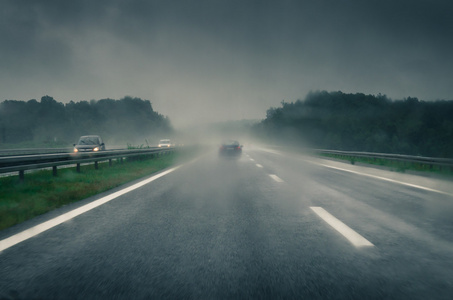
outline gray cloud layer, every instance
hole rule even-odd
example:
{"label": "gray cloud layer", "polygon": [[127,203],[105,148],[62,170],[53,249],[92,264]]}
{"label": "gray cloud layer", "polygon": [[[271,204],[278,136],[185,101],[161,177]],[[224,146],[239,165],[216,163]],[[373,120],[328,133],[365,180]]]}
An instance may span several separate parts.
{"label": "gray cloud layer", "polygon": [[453,30],[453,1],[342,0],[298,1],[207,0],[175,1],[162,0],[148,1],[11,1],[1,1],[0,40],[0,99],[21,99],[26,100],[48,94],[60,101],[117,98],[129,95],[151,100],[156,110],[170,117],[173,123],[180,126],[193,122],[264,117],[267,108],[278,105],[281,100],[292,101],[303,97],[311,90],[324,89],[348,92],[381,93],[394,98],[413,96],[428,100],[437,99],[452,99],[453,87],[451,83]]}

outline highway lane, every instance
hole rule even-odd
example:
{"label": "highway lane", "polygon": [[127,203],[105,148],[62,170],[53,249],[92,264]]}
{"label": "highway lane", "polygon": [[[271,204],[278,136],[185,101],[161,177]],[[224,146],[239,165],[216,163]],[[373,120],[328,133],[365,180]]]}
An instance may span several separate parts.
{"label": "highway lane", "polygon": [[[304,156],[252,148],[246,150],[240,159],[221,159],[213,152],[166,175],[34,237],[0,252],[0,298],[37,299],[93,299],[104,298],[115,299],[178,298],[197,299],[230,298],[387,299],[450,299],[453,292],[453,197],[322,166],[327,162],[311,159],[310,163]],[[357,247],[313,210],[320,207],[373,245]],[[1,239],[30,226],[105,196],[104,194],[86,200],[0,233]]]}

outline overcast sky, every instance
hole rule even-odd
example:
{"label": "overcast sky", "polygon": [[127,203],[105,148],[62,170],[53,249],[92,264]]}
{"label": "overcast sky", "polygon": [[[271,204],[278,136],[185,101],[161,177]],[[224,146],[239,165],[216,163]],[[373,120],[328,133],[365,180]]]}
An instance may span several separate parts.
{"label": "overcast sky", "polygon": [[0,0],[0,99],[30,100],[49,95],[62,102],[109,98],[119,99],[127,95],[150,100],[155,110],[168,116],[177,129],[191,123],[244,119],[263,119],[269,106],[278,107],[282,100],[289,102],[304,98],[308,92],[317,90],[340,91],[349,93],[384,94],[393,99],[401,99],[410,96],[424,100],[453,99],[453,0],[314,0],[310,1],[192,0],[142,0],[92,0],[80,1]]}

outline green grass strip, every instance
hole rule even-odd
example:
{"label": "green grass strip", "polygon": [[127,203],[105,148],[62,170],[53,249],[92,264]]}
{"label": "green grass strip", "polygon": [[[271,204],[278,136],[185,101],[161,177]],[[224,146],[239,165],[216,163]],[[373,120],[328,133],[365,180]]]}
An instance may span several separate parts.
{"label": "green grass strip", "polygon": [[0,178],[0,230],[22,222],[67,204],[87,198],[164,169],[174,164],[177,159],[181,159],[181,155],[175,154],[170,154],[156,158],[145,157],[129,159],[125,159],[123,163],[114,160],[111,167],[108,163],[100,163],[97,171],[93,165],[81,166],[81,172],[77,173],[75,167],[58,169],[58,177],[52,177],[52,170],[44,170],[25,174],[25,180],[22,184],[17,176],[13,176]]}

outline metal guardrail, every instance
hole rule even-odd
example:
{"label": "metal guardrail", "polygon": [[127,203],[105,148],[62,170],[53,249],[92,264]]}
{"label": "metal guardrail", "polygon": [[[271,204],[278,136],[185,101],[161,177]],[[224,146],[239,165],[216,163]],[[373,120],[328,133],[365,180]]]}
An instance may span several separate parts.
{"label": "metal guardrail", "polygon": [[[66,147],[62,148],[29,148],[7,149],[0,149],[0,157],[5,156],[16,156],[20,154],[23,155],[30,154],[28,155],[35,154],[41,154],[62,153],[69,153],[73,152],[74,148],[75,147]],[[107,149],[110,150],[125,150],[125,148],[121,146],[112,146]]]}
{"label": "metal guardrail", "polygon": [[159,148],[123,150],[114,150],[94,152],[62,153],[44,154],[22,155],[0,157],[0,173],[19,172],[19,176],[22,181],[24,178],[24,171],[27,170],[47,168],[52,167],[54,176],[57,176],[57,167],[64,165],[76,165],[77,171],[80,172],[80,164],[94,162],[96,170],[98,166],[98,162],[105,161],[109,161],[109,165],[111,165],[113,159],[119,159],[121,160],[126,157],[130,157],[148,155],[159,155],[169,153],[174,151],[175,147],[165,148]]}
{"label": "metal guardrail", "polygon": [[354,157],[362,157],[374,159],[385,159],[403,162],[416,163],[424,164],[432,166],[437,165],[437,166],[453,168],[453,159],[441,158],[436,158],[417,156],[404,155],[367,152],[342,151],[330,150],[314,149],[313,152],[321,154],[331,154],[343,156]]}
{"label": "metal guardrail", "polygon": [[23,155],[28,154],[35,154],[56,153],[68,153],[72,152],[74,147],[68,147],[64,148],[31,148],[11,149],[0,149],[0,156],[15,156],[21,154]]}

